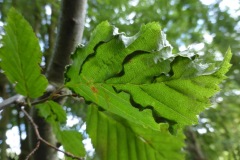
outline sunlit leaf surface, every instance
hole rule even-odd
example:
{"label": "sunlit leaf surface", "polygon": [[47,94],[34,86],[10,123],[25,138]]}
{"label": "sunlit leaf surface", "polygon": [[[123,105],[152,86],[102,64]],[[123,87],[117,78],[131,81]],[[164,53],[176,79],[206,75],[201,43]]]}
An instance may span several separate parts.
{"label": "sunlit leaf surface", "polygon": [[1,66],[10,82],[16,85],[15,89],[18,93],[28,97],[35,98],[41,96],[45,90],[48,83],[46,78],[41,74],[41,69],[39,65],[41,61],[42,54],[40,50],[39,43],[30,25],[15,9],[10,9],[7,20],[7,24],[4,28],[5,30],[5,34],[2,40],[3,46],[0,50]]}
{"label": "sunlit leaf surface", "polygon": [[[127,37],[124,33],[118,33],[117,28],[111,25],[107,22],[103,22],[95,29],[87,46],[77,48],[72,58],[74,63],[68,68],[66,75],[66,86],[90,102],[94,103],[107,112],[120,117],[125,120],[130,127],[136,126],[144,131],[140,133],[133,129],[131,134],[142,137],[146,143],[149,137],[144,132],[145,130],[159,133],[160,138],[162,133],[161,126],[167,124],[167,131],[174,136],[179,136],[178,132],[183,126],[197,123],[197,115],[209,105],[209,98],[219,90],[218,84],[225,78],[224,74],[227,72],[230,66],[229,62],[231,57],[230,49],[226,54],[223,62],[214,64],[207,64],[196,55],[183,53],[173,54],[171,46],[167,40],[158,23],[153,22],[142,26],[139,32],[135,35],[131,37]],[[98,148],[99,141],[93,144]],[[154,151],[159,152],[159,148],[156,147]],[[126,127],[125,123],[117,122]],[[147,143],[145,146],[153,147]],[[110,160],[111,158],[104,156],[105,158]],[[102,143],[107,143],[102,139]],[[119,148],[118,152],[122,152]]]}

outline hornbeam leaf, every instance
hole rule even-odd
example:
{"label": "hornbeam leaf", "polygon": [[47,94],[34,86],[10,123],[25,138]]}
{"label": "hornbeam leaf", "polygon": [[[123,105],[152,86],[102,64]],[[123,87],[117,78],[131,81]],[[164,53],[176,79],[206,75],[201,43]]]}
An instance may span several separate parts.
{"label": "hornbeam leaf", "polygon": [[42,55],[40,50],[39,43],[31,27],[28,23],[16,10],[12,8],[8,14],[7,23],[5,27],[5,34],[2,40],[3,46],[0,50],[1,66],[10,82],[16,85],[15,89],[18,93],[31,98],[35,98],[41,96],[45,90],[48,83],[46,78],[41,74],[41,70],[39,64],[41,60]]}
{"label": "hornbeam leaf", "polygon": [[35,108],[37,108],[39,111],[39,115],[46,119],[48,122],[48,119],[51,119],[58,122],[59,123],[66,123],[66,116],[67,116],[65,112],[62,107],[63,106],[61,106],[57,103],[53,101],[47,101],[41,104],[36,105]]}
{"label": "hornbeam leaf", "polygon": [[[73,64],[68,69],[66,75],[66,86],[87,100],[96,104],[108,111],[124,118],[131,122],[137,123],[155,130],[160,128],[152,119],[152,115],[157,122],[167,122],[170,124],[188,125],[197,123],[197,116],[202,110],[210,104],[208,98],[219,90],[218,84],[225,78],[224,74],[227,72],[230,66],[229,62],[231,57],[230,49],[227,53],[223,62],[219,65],[204,64],[198,56],[193,54],[172,54],[172,48],[168,42],[160,27],[156,22],[143,25],[138,33],[131,37],[127,37],[122,33],[117,33],[116,28],[110,25],[106,22],[102,22],[95,30],[89,43],[86,47],[78,48],[73,56]],[[139,112],[148,109],[152,110],[153,115],[149,112]]]}
{"label": "hornbeam leaf", "polygon": [[87,132],[91,138],[93,145],[95,148],[97,157],[102,160],[172,160],[180,160],[184,159],[184,155],[181,149],[184,145],[184,137],[182,133],[176,136],[171,135],[168,130],[164,130],[155,131],[147,127],[143,129],[141,125],[130,124],[120,117],[112,115],[105,111],[106,112],[99,111],[96,106],[93,105],[88,107],[87,124]]}
{"label": "hornbeam leaf", "polygon": [[[38,112],[41,117],[45,118],[46,121],[52,126],[54,134],[55,134],[58,141],[63,146],[64,150],[76,156],[83,157],[85,156],[85,150],[82,141],[83,139],[82,134],[77,131],[71,130],[66,130],[61,129],[61,124],[65,123],[66,121],[66,114],[62,107],[57,103],[53,101],[46,101],[45,103],[39,104],[35,106],[38,110],[40,112]],[[72,159],[70,158],[66,157],[66,159]]]}
{"label": "hornbeam leaf", "polygon": [[[54,132],[56,135],[57,139],[63,146],[64,150],[76,156],[80,157],[84,157],[86,153],[84,146],[82,142],[83,138],[82,134],[77,131],[73,130],[55,130]],[[65,155],[65,160],[71,160],[73,159],[66,156]]]}

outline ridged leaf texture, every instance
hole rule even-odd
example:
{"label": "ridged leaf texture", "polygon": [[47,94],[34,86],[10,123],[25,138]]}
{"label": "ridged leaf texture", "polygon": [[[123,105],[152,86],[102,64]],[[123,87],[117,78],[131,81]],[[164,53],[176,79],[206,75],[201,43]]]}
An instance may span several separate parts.
{"label": "ridged leaf texture", "polygon": [[180,134],[177,136],[171,135],[168,131],[166,126],[162,126],[160,131],[152,130],[147,127],[143,127],[138,125],[126,123],[126,121],[120,117],[111,114],[107,112],[102,112],[98,110],[96,106],[92,106],[88,108],[87,131],[91,138],[93,144],[96,149],[97,157],[102,160],[168,160],[172,159],[176,160],[180,160],[184,159],[184,155],[181,151],[184,141],[184,136]]}
{"label": "ridged leaf texture", "polygon": [[6,75],[10,82],[16,85],[15,88],[18,93],[31,98],[35,98],[41,96],[45,90],[48,83],[46,78],[41,74],[41,69],[39,65],[41,61],[42,53],[41,54],[39,43],[31,27],[28,23],[16,10],[12,8],[8,14],[7,23],[4,27],[5,33],[2,40],[3,46],[0,50],[1,66],[4,71],[5,76]]}
{"label": "ridged leaf texture", "polygon": [[[85,150],[82,141],[82,135],[78,132],[73,130],[69,130],[63,129],[61,127],[62,124],[66,123],[66,116],[67,116],[65,112],[59,104],[53,101],[47,101],[43,103],[36,106],[39,112],[39,115],[43,117],[52,127],[58,141],[63,146],[64,150],[76,156],[83,157],[85,156]],[[72,159],[67,157],[66,157],[66,159]]]}
{"label": "ridged leaf texture", "polygon": [[[191,53],[186,54],[186,52],[182,53],[173,54],[171,45],[168,42],[164,33],[162,32],[159,24],[155,22],[143,25],[138,33],[131,37],[124,36],[124,33],[118,33],[117,28],[111,25],[107,22],[103,22],[95,29],[87,46],[83,47],[78,47],[72,57],[73,62],[66,72],[66,86],[76,93],[85,98],[85,100],[93,103],[97,105],[103,110],[122,118],[132,127],[133,125],[143,129],[159,132],[159,136],[161,136],[161,126],[168,124],[167,131],[175,136],[179,136],[179,131],[183,126],[197,123],[197,115],[210,105],[209,98],[219,90],[218,84],[225,78],[224,74],[227,72],[230,66],[231,52],[228,50],[223,61],[219,63],[213,64],[205,63],[198,55]],[[139,135],[147,142],[148,138],[143,132],[139,133],[132,129],[132,134]],[[102,144],[96,140],[95,147]],[[151,147],[151,145],[145,145]]]}

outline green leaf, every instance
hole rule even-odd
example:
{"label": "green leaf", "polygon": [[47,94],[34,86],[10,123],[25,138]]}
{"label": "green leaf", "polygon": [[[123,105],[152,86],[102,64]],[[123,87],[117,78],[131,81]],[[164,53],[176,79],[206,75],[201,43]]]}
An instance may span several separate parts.
{"label": "green leaf", "polygon": [[[78,61],[76,61],[73,63],[69,69],[66,74],[69,75],[74,76],[76,77],[70,77],[73,79],[78,78],[78,75],[80,67],[83,63],[86,58],[92,54],[95,54],[95,46],[96,46],[104,42],[106,42],[113,38],[112,34],[114,30],[114,28],[109,26],[109,23],[105,21],[106,22],[103,22],[96,27],[96,30],[93,31],[93,34],[90,40],[87,48],[80,48],[83,46],[81,46],[77,47],[82,49],[81,50],[81,54],[77,54],[78,50],[76,50],[76,53],[72,55],[72,59],[78,59]],[[66,78],[68,77],[70,76],[66,76]]]}
{"label": "green leaf", "polygon": [[[84,157],[86,153],[84,147],[84,146],[82,142],[83,139],[82,134],[79,133],[79,132],[72,130],[61,130],[63,131],[58,131],[57,134],[55,130],[55,133],[58,140],[63,146],[64,150],[67,151],[72,154],[79,157]],[[69,158],[70,160],[72,159],[70,158]],[[66,158],[68,159],[67,156]]]}
{"label": "green leaf", "polygon": [[[130,38],[120,35],[115,31],[113,26],[106,22],[102,22],[96,29],[93,34],[89,43],[88,47],[82,48],[77,49],[73,57],[74,58],[74,62],[68,70],[66,74],[68,82],[67,81],[66,85],[71,88],[77,93],[83,96],[88,100],[96,102],[99,105],[104,108],[108,108],[112,112],[121,115],[126,118],[130,120],[141,124],[146,125],[154,129],[158,129],[158,126],[152,118],[152,112],[147,112],[146,114],[142,114],[142,112],[138,112],[137,108],[132,107],[129,94],[121,93],[116,93],[112,86],[107,84],[101,83],[94,83],[97,81],[102,82],[106,77],[104,76],[110,77],[121,72],[122,66],[122,61],[125,55],[123,54],[121,58],[121,62],[114,54],[114,51],[117,50],[119,54],[121,50],[125,51],[125,44],[131,49],[126,49],[130,53],[135,51],[135,43],[140,42],[144,51],[145,46],[151,49],[152,44],[157,47],[159,46],[158,40],[150,42],[150,46],[144,44],[148,42],[146,42],[141,39],[137,40],[137,42],[133,42],[138,36],[142,38],[144,37],[153,37],[158,38],[156,37],[160,36],[150,29],[149,31],[147,25],[142,29],[143,34],[140,33],[134,37]],[[101,46],[104,46],[103,51],[100,52],[100,57],[96,55],[100,62],[104,63],[105,60],[107,65],[111,65],[105,70],[99,66],[96,58],[94,58],[96,53],[96,49]],[[89,71],[90,69],[89,75],[79,74],[79,72],[86,73],[87,67]],[[152,25],[153,30],[159,26],[158,24],[154,23],[153,27]],[[90,65],[88,62],[88,60],[94,60]],[[124,37],[124,43],[120,43],[122,42],[121,37]],[[85,65],[81,67],[85,63],[87,64],[86,68]],[[132,41],[132,45],[128,45]],[[166,64],[166,71],[169,67],[168,68]],[[109,44],[106,47],[105,44]],[[116,46],[113,44],[117,43]]]}
{"label": "green leaf", "polygon": [[4,28],[5,30],[5,34],[2,40],[3,46],[0,50],[1,66],[10,82],[16,85],[15,89],[18,93],[31,98],[35,98],[41,96],[45,90],[48,83],[46,78],[41,74],[41,69],[39,65],[42,55],[40,50],[39,43],[31,27],[28,23],[16,10],[12,8],[8,13],[7,24]]}
{"label": "green leaf", "polygon": [[39,115],[45,118],[46,121],[51,124],[52,127],[57,139],[63,146],[64,150],[76,156],[83,157],[85,156],[85,150],[82,141],[83,140],[82,136],[79,132],[71,130],[65,130],[61,129],[61,124],[66,122],[66,113],[58,103],[51,101],[45,101],[47,102],[35,106],[38,110]]}
{"label": "green leaf", "polygon": [[169,134],[168,130],[163,130],[165,126],[161,126],[162,130],[156,131],[149,129],[148,127],[144,128],[138,125],[132,124],[121,118],[108,113],[99,111],[96,106],[89,106],[88,110],[87,121],[87,132],[90,136],[93,144],[96,150],[97,155],[99,159],[104,160],[168,160],[172,159],[176,160],[180,160],[184,159],[184,155],[181,149],[184,145],[184,135],[180,134],[176,136]]}
{"label": "green leaf", "polygon": [[60,123],[65,123],[66,121],[66,114],[65,112],[59,104],[53,101],[47,101],[41,104],[39,104],[35,106],[39,111],[39,115],[45,118],[46,120],[51,119]]}
{"label": "green leaf", "polygon": [[[158,23],[150,23],[142,26],[139,32],[135,35],[131,37],[127,37],[122,33],[118,33],[116,28],[110,25],[106,22],[102,22],[95,30],[87,47],[78,47],[73,56],[73,63],[68,69],[66,73],[66,86],[79,95],[84,97],[86,101],[94,103],[104,111],[98,113],[90,111],[88,119],[88,132],[93,141],[97,153],[101,159],[124,159],[127,157],[130,159],[144,159],[146,155],[153,156],[149,159],[181,159],[181,149],[183,140],[182,131],[183,126],[197,123],[197,115],[205,109],[209,104],[209,98],[219,90],[218,84],[225,78],[224,74],[227,72],[230,66],[231,52],[228,51],[222,63],[211,64],[205,63],[198,55],[182,53],[172,54],[172,47],[168,42]],[[120,144],[121,140],[129,146],[135,143],[135,147],[130,153],[125,149],[115,147],[126,146],[126,144]],[[133,155],[138,151],[139,157]],[[160,141],[164,139],[168,142]],[[124,153],[119,156],[119,152]],[[129,136],[125,134],[130,132]]]}
{"label": "green leaf", "polygon": [[[82,48],[78,48],[73,57],[73,64],[68,69],[66,76],[66,86],[70,88],[75,92],[82,96],[87,100],[95,103],[103,108],[128,120],[155,129],[159,128],[155,122],[151,121],[151,114],[144,114],[137,110],[151,109],[159,122],[168,122],[174,124],[187,125],[197,123],[197,116],[202,110],[210,104],[208,98],[219,90],[218,84],[225,78],[224,74],[228,71],[231,54],[230,51],[226,56],[224,61],[221,66],[216,66],[208,64],[202,64],[202,61],[196,55],[190,54],[171,54],[171,47],[165,38],[158,23],[150,23],[141,27],[140,32],[131,37],[127,37],[122,34],[117,33],[115,28],[106,22],[102,22],[93,33],[92,38],[87,46]],[[102,36],[102,40],[98,39]]]}

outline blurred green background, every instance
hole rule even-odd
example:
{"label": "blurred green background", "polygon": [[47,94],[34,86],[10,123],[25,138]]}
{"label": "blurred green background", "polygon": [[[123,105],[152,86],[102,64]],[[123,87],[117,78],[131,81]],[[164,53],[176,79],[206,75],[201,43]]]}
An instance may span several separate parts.
{"label": "blurred green background", "polygon": [[[135,34],[142,24],[157,20],[161,25],[163,30],[167,35],[167,39],[174,48],[173,52],[183,52],[187,50],[198,53],[201,56],[209,63],[222,60],[223,55],[230,46],[233,54],[232,62],[232,67],[228,74],[228,78],[221,85],[221,90],[212,100],[212,106],[202,113],[199,117],[199,125],[189,127],[184,130],[187,137],[186,144],[187,159],[192,160],[240,160],[240,97],[239,99],[240,91],[240,47],[239,43],[240,39],[240,0],[138,0],[123,0],[119,1],[103,0],[88,0],[87,13],[83,43],[87,43],[92,30],[102,21],[107,20],[112,24],[117,26],[121,32],[125,32],[130,36]],[[6,15],[10,7],[14,7],[23,14],[25,18],[29,21],[40,40],[40,45],[44,55],[41,65],[44,73],[49,61],[49,57],[53,49],[56,36],[60,5],[60,0],[0,0],[0,34],[4,34],[3,30],[3,26],[6,20]],[[20,111],[15,108],[9,108],[0,113],[0,160],[8,157],[17,158],[21,150],[20,145],[24,146],[28,125]],[[15,94],[12,87],[0,71],[0,102],[9,97]],[[70,109],[69,116],[75,118],[80,117],[84,120],[86,111],[83,108],[76,105]],[[15,141],[15,149],[8,137],[15,133],[15,138],[18,138],[18,145]],[[80,128],[82,124],[77,124],[72,127]],[[74,103],[74,101],[70,101],[67,103]]]}

